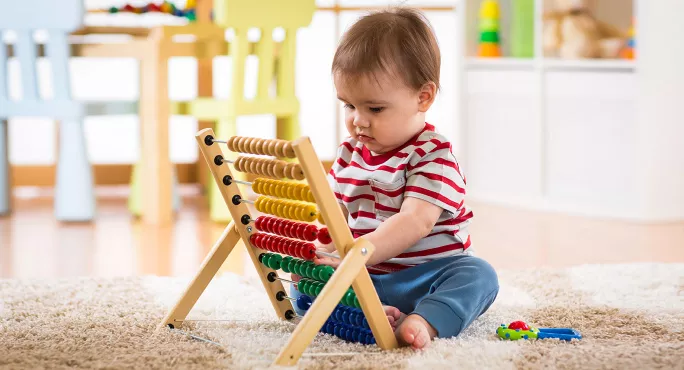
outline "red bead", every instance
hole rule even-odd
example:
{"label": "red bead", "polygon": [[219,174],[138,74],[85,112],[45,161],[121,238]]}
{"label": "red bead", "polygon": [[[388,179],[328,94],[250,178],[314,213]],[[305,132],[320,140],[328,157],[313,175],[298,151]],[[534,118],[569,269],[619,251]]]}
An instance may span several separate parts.
{"label": "red bead", "polygon": [[277,226],[278,220],[276,219],[268,217],[270,218],[266,219],[269,221],[264,224],[266,224],[265,227],[270,233],[274,233],[278,225]]}
{"label": "red bead", "polygon": [[287,222],[285,228],[285,236],[291,238],[295,237],[293,230],[295,225],[292,222],[288,221]]}
{"label": "red bead", "polygon": [[153,3],[151,3],[146,6],[146,11],[149,12],[156,12],[160,11],[160,7],[157,5]]}
{"label": "red bead", "polygon": [[521,321],[516,321],[511,323],[510,322],[508,329],[512,329],[529,330],[529,328],[527,324],[525,322]]}
{"label": "red bead", "polygon": [[297,223],[293,229],[294,231],[295,237],[298,239],[302,239],[304,238],[303,231],[303,225],[298,223]]}
{"label": "red bead", "polygon": [[308,260],[313,260],[315,256],[315,252],[316,248],[314,244],[312,243],[305,243],[303,250],[304,258]]}
{"label": "red bead", "polygon": [[291,256],[298,257],[296,251],[296,247],[293,243],[289,242],[287,245],[287,249],[286,254],[290,255]]}
{"label": "red bead", "polygon": [[250,244],[251,244],[256,247],[258,247],[258,243],[257,241],[259,233],[250,236]]}
{"label": "red bead", "polygon": [[129,12],[133,12],[135,9],[136,8],[129,4],[125,5],[122,9],[122,11]]}
{"label": "red bead", "polygon": [[318,236],[318,241],[325,245],[332,243],[332,239],[330,236],[328,228],[321,228],[319,231]]}
{"label": "red bead", "polygon": [[304,235],[303,239],[309,241],[313,241],[317,239],[318,233],[318,228],[314,225],[307,225],[304,229]]}
{"label": "red bead", "polygon": [[276,233],[280,235],[284,235],[285,224],[283,219],[278,219],[276,224],[275,225],[276,230],[274,230],[275,232]]}

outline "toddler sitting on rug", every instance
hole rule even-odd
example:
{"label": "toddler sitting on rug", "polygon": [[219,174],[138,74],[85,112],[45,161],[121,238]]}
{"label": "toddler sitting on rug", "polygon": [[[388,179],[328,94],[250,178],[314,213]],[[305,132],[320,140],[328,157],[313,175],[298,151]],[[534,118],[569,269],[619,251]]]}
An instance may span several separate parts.
{"label": "toddler sitting on rug", "polygon": [[[346,32],[334,56],[332,72],[339,99],[344,105],[346,127],[350,135],[339,147],[328,178],[355,239],[362,237],[377,247],[367,264],[373,282],[400,344],[418,349],[426,347],[434,337],[455,337],[490,307],[499,292],[497,275],[489,263],[470,254],[471,241],[468,227],[474,214],[464,202],[465,179],[453,154],[450,142],[425,121],[425,115],[432,104],[439,88],[440,52],[430,26],[422,14],[414,10],[401,8],[373,13],[362,18]],[[340,259],[316,258],[315,263],[338,266]],[[336,251],[333,245],[319,247],[329,252]]]}

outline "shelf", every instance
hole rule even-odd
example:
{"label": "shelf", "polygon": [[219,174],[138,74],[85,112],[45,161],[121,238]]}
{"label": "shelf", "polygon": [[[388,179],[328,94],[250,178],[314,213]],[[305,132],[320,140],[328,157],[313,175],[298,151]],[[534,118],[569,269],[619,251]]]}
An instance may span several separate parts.
{"label": "shelf", "polygon": [[515,58],[485,58],[471,57],[466,59],[466,68],[469,69],[533,69],[535,61],[534,59]]}
{"label": "shelf", "polygon": [[565,71],[569,70],[592,71],[590,70],[599,71],[634,72],[636,64],[634,60],[608,59],[573,60],[549,58],[542,59],[543,68],[546,70],[558,70]]}
{"label": "shelf", "polygon": [[629,73],[634,72],[636,65],[635,60],[629,60],[609,59],[603,60],[599,59],[583,60],[570,60],[550,58],[531,59],[513,58],[483,58],[471,57],[466,59],[465,67],[469,70],[494,70],[527,69],[531,70],[536,69],[540,69],[548,71],[591,71],[624,72]]}

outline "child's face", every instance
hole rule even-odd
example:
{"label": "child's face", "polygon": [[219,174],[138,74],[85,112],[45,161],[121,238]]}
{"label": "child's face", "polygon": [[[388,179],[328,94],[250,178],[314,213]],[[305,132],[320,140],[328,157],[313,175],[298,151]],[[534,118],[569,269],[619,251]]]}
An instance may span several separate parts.
{"label": "child's face", "polygon": [[400,79],[383,74],[378,74],[378,81],[372,76],[364,76],[358,79],[345,79],[336,74],[334,80],[339,100],[344,103],[345,119],[345,125],[350,135],[361,142],[372,152],[380,154],[390,151],[400,146],[410,139],[424,127],[425,120],[424,113],[432,100],[432,95],[426,105],[424,92],[411,89],[404,84]]}

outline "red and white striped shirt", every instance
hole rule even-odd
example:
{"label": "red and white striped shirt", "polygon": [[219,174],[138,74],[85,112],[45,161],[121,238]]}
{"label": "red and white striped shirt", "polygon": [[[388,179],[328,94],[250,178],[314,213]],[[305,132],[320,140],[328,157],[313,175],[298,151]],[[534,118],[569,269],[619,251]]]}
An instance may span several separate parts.
{"label": "red and white striped shirt", "polygon": [[[474,213],[464,204],[465,188],[465,179],[451,150],[451,144],[445,137],[435,131],[433,126],[427,123],[424,129],[405,144],[388,153],[374,155],[361,143],[349,136],[339,147],[336,159],[328,175],[329,182],[338,200],[349,211],[348,224],[355,238],[362,236],[375,230],[382,222],[400,211],[403,200],[407,197],[415,197],[439,206],[444,210],[430,233],[416,244],[397,256],[375,266],[384,270],[397,271],[432,260],[462,254],[471,244],[468,228]],[[370,273],[383,273],[369,266]]]}

